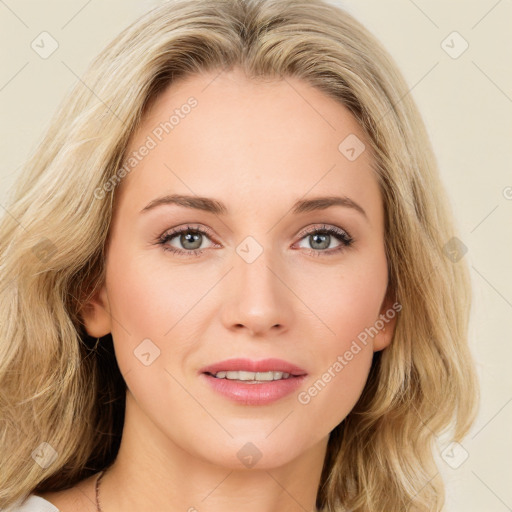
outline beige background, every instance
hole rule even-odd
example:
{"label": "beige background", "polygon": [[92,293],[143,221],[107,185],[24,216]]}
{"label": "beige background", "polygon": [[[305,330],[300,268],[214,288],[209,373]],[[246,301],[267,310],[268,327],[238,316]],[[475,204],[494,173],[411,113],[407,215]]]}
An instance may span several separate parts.
{"label": "beige background", "polygon": [[[512,510],[512,381],[509,366],[512,359],[512,284],[510,268],[512,261],[512,177],[511,173],[512,121],[512,41],[509,37],[512,11],[511,0],[454,1],[428,0],[332,0],[360,19],[384,44],[398,63],[424,116],[438,158],[443,180],[452,199],[460,230],[460,238],[469,250],[465,256],[470,266],[475,292],[474,313],[471,326],[471,346],[476,359],[482,386],[482,404],[476,424],[462,445],[439,459],[441,473],[447,482],[447,512],[476,511],[497,512]],[[0,0],[0,44],[2,59],[0,70],[0,206],[7,206],[9,188],[30,151],[34,149],[58,103],[79,78],[88,63],[114,35],[157,2],[146,0],[76,0],[58,1]],[[45,30],[58,42],[58,49],[45,60],[31,48],[31,42]],[[457,58],[449,57],[441,43],[455,30],[470,46]],[[463,40],[452,35],[446,42],[454,53],[462,48]],[[439,453],[445,449],[450,439],[439,439]],[[467,451],[468,456],[457,469],[452,468],[463,460]]]}

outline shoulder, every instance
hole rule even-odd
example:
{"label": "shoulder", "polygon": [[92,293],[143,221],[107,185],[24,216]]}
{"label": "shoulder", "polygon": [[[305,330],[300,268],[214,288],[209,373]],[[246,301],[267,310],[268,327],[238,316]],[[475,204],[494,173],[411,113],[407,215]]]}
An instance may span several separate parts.
{"label": "shoulder", "polygon": [[43,498],[34,494],[30,494],[25,500],[19,503],[12,508],[8,509],[0,509],[10,512],[60,512],[58,508],[50,502]]}
{"label": "shoulder", "polygon": [[39,492],[38,494],[30,494],[26,501],[16,505],[19,508],[8,509],[4,511],[0,508],[0,512],[96,512],[95,494],[94,485],[95,475],[80,482],[73,487],[64,490],[58,491]]}
{"label": "shoulder", "polygon": [[41,498],[53,505],[54,509],[49,509],[48,512],[96,512],[95,487],[95,482],[98,474],[95,474],[77,483],[73,487],[58,491],[51,491],[38,493]]}
{"label": "shoulder", "polygon": [[[48,509],[41,509],[41,512],[96,512],[95,501],[81,490],[81,486],[77,486],[72,488],[61,491],[40,493],[39,498],[53,507]],[[32,510],[27,510],[26,512],[32,512]],[[36,512],[40,512],[38,508]],[[19,512],[25,512],[24,510]]]}

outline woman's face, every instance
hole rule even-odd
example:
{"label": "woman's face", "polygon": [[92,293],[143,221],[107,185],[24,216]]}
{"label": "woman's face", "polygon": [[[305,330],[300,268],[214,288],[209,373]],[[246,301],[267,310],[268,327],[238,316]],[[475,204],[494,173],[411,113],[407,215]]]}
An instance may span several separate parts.
{"label": "woman's face", "polygon": [[[118,364],[127,384],[127,421],[131,422],[146,441],[163,451],[172,446],[217,465],[273,467],[290,461],[316,447],[324,448],[330,431],[343,420],[356,403],[365,385],[374,351],[383,349],[390,341],[394,325],[392,302],[385,301],[388,279],[384,242],[383,203],[373,172],[368,140],[347,108],[296,78],[264,83],[249,80],[237,71],[197,75],[172,85],[158,98],[129,144],[127,155],[135,165],[118,186],[106,260],[106,282],[84,315],[89,335],[100,336],[112,332]],[[211,372],[260,370],[260,373],[206,374],[207,366]],[[236,357],[250,361],[224,363]]]}

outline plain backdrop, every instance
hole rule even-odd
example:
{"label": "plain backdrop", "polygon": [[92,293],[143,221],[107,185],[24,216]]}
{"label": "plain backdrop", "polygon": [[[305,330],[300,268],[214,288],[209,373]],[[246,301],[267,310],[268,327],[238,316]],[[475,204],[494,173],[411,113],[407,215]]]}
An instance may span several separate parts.
{"label": "plain backdrop", "polygon": [[[450,439],[438,439],[440,471],[447,484],[447,512],[500,512],[512,509],[512,373],[509,368],[512,357],[512,175],[511,170],[512,136],[512,42],[510,35],[512,8],[510,0],[386,0],[331,0],[349,11],[377,36],[397,62],[424,117],[438,160],[442,179],[449,193],[457,219],[460,239],[468,249],[464,257],[470,266],[474,292],[474,304],[471,325],[471,348],[477,363],[482,392],[482,402],[476,423],[461,446],[450,446]],[[30,152],[35,148],[64,94],[77,82],[91,59],[122,29],[158,2],[146,0],[48,0],[0,0],[0,40],[1,56],[0,79],[0,215],[6,214],[9,190]],[[38,44],[49,50],[54,43],[59,45],[52,54],[43,59],[34,48]]]}

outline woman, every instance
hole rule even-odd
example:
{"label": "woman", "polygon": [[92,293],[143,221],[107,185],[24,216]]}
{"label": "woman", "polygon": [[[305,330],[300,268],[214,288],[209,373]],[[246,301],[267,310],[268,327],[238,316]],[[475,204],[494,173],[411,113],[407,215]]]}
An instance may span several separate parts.
{"label": "woman", "polygon": [[455,238],[451,214],[422,120],[396,65],[371,34],[346,12],[320,0],[178,0],[154,9],[121,33],[98,57],[57,114],[42,143],[22,173],[13,201],[1,222],[2,337],[0,366],[2,434],[1,445],[0,507],[24,511],[206,510],[439,511],[444,501],[443,483],[435,467],[432,448],[436,435],[452,427],[455,442],[464,438],[475,416],[478,388],[466,337],[471,295],[465,261],[446,255]]}

